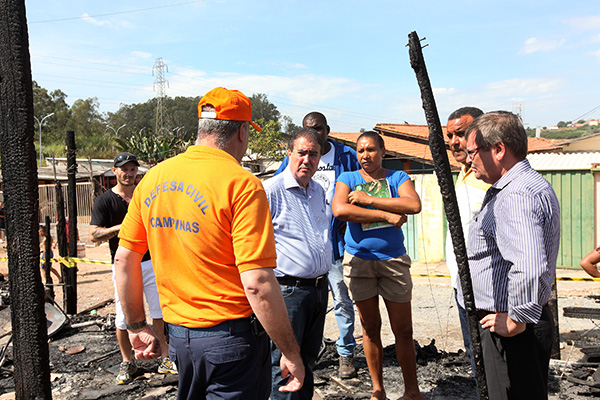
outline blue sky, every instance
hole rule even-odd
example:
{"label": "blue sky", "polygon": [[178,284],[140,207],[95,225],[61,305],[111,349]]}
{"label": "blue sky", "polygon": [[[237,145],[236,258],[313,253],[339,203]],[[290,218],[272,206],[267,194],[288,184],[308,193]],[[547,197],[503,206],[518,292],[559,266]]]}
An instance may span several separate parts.
{"label": "blue sky", "polygon": [[48,90],[60,89],[66,93],[70,104],[78,98],[98,97],[101,112],[116,111],[120,104],[140,103],[154,97],[152,67],[159,56],[167,65],[167,96],[198,96],[217,86],[240,90],[246,94],[265,93],[284,115],[289,115],[297,125],[306,113],[316,110],[325,114],[333,131],[351,132],[370,128],[381,122],[424,124],[425,120],[415,75],[410,66],[407,47],[408,35],[413,30],[425,39],[424,55],[442,124],[452,110],[465,105],[477,106],[486,111],[502,109],[521,113],[528,127],[555,125],[560,120],[600,118],[600,1],[420,1],[340,1],[148,0],[142,1],[26,0],[33,79]]}

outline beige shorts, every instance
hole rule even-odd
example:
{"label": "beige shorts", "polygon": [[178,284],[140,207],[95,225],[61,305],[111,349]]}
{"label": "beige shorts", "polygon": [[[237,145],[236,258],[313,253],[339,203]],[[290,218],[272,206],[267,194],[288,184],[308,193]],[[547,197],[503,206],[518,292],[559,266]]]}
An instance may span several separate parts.
{"label": "beige shorts", "polygon": [[387,300],[399,303],[406,303],[411,301],[412,289],[412,280],[410,274],[411,259],[407,254],[394,258],[386,260],[366,260],[344,252],[343,264],[344,274],[344,281],[348,287],[354,301],[363,301],[376,296],[380,295]]}

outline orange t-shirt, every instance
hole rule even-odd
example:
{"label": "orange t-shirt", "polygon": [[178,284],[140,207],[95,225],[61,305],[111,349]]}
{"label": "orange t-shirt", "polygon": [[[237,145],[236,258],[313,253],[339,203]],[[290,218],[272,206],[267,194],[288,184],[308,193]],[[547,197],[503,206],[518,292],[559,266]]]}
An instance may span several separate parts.
{"label": "orange t-shirt", "polygon": [[186,152],[163,162],[151,169],[137,186],[119,234],[121,247],[143,254],[149,248],[152,257],[159,295],[165,321],[192,328],[213,326],[227,320],[248,317],[252,312],[241,282],[240,273],[248,270],[276,266],[276,254],[272,223],[267,199],[260,181],[249,172],[243,169],[234,158],[224,151],[204,146],[191,146]]}

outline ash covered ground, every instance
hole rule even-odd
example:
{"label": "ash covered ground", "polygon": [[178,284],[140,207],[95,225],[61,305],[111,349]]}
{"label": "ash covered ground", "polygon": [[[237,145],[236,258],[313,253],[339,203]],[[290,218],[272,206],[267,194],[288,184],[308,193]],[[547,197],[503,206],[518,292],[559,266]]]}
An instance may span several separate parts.
{"label": "ash covered ground", "polygon": [[[115,385],[114,379],[120,360],[112,323],[109,314],[100,320],[97,316],[79,316],[72,319],[73,325],[88,321],[98,321],[98,323],[80,328],[65,327],[52,338],[49,344],[52,375],[53,399],[176,399],[177,377],[172,375],[162,375],[155,373],[159,361],[139,362],[140,372],[130,385]],[[433,342],[422,346],[416,342],[419,380],[422,392],[429,399],[477,399],[475,382],[471,377],[470,365],[465,352],[449,353],[439,350]],[[357,379],[341,380],[336,378],[338,361],[334,342],[327,340],[325,352],[315,367],[315,379],[317,386],[315,398],[338,400],[370,398],[370,380],[360,340],[356,350],[355,362],[359,372]],[[554,365],[551,371],[550,385],[551,399],[576,399],[600,396],[600,390],[584,384],[572,382],[573,379],[588,383],[597,367],[594,360],[588,365],[579,365],[575,368],[559,364]],[[403,382],[400,368],[395,358],[394,345],[388,345],[384,351],[384,377],[389,399],[400,399],[403,391]],[[5,393],[15,390],[11,372],[12,362],[9,349],[9,358],[3,367],[0,379],[0,390]],[[587,347],[600,346],[597,336],[588,334],[586,342],[580,342]]]}
{"label": "ash covered ground", "polygon": [[[155,374],[158,361],[140,362],[141,372],[130,385],[115,385],[115,378],[120,360],[114,329],[114,304],[99,305],[113,298],[110,265],[78,264],[78,311],[98,305],[92,313],[86,312],[71,318],[71,326],[87,322],[99,321],[91,325],[78,328],[67,326],[56,333],[49,342],[53,395],[54,399],[176,399],[177,376]],[[413,324],[418,356],[417,373],[421,389],[427,399],[455,399],[468,400],[477,398],[468,360],[461,348],[460,329],[449,280],[444,278],[417,278],[413,279]],[[600,309],[597,296],[598,282],[558,282],[560,317],[561,360],[551,362],[550,399],[580,399],[600,397],[599,378],[593,375],[600,364],[600,342],[599,320],[570,318],[563,317],[563,307],[584,307]],[[355,333],[358,339],[355,361],[359,374],[357,378],[344,381],[337,379],[338,358],[333,340],[327,340],[326,352],[315,367],[317,387],[315,398],[334,400],[369,398],[371,386],[368,372],[360,340],[361,327],[357,321]],[[385,347],[384,358],[384,376],[388,398],[392,400],[400,399],[403,393],[403,382],[400,368],[395,358],[393,339],[386,315],[385,306],[381,306],[383,324],[382,339]],[[9,345],[6,361],[0,369],[0,399],[14,391],[12,349]],[[444,263],[434,265],[416,264],[411,268],[413,274],[447,274]],[[326,317],[325,338],[336,339],[338,334],[334,315],[331,311]],[[97,260],[109,259],[107,246],[88,248],[88,258]],[[561,271],[558,275],[581,276],[582,271]],[[8,276],[5,262],[0,262],[0,272]],[[60,286],[56,291],[58,305],[62,304]],[[5,346],[6,336],[0,343],[0,350]],[[6,282],[0,285],[0,291],[8,286]]]}

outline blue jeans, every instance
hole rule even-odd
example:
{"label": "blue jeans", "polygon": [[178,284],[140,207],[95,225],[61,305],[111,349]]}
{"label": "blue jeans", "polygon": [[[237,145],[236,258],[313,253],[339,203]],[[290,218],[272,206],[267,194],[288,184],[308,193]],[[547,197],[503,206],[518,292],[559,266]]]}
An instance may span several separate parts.
{"label": "blue jeans", "polygon": [[353,356],[356,343],[354,336],[354,330],[355,314],[352,300],[350,297],[348,289],[343,279],[343,267],[342,263],[343,259],[334,260],[328,276],[329,283],[334,301],[334,312],[339,331],[339,338],[336,343],[337,347],[337,351],[340,356],[349,357]]}
{"label": "blue jeans", "polygon": [[314,386],[313,372],[310,366],[317,358],[322,341],[328,297],[327,286],[324,282],[318,286],[300,286],[280,285],[288,313],[291,326],[300,347],[300,351],[305,369],[304,385],[298,392],[290,393],[279,392],[279,388],[287,383],[287,378],[282,379],[280,365],[281,353],[272,342],[271,347],[272,375],[272,383],[271,400],[289,400],[294,399],[311,400],[313,396]]}
{"label": "blue jeans", "polygon": [[179,373],[178,400],[207,399],[268,399],[271,387],[269,342],[268,335],[255,336],[251,331],[249,318],[238,320],[231,320],[209,328],[188,328],[177,325],[168,324],[169,338],[169,357],[177,365]]}
{"label": "blue jeans", "polygon": [[456,302],[458,309],[459,317],[465,350],[469,357],[472,369],[473,377],[476,378],[475,366],[474,361],[472,350],[472,342],[469,327],[467,314],[466,309],[459,304],[457,297],[457,289],[454,289],[454,294]]}

